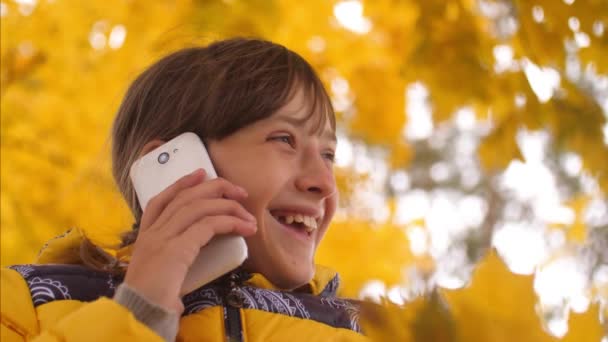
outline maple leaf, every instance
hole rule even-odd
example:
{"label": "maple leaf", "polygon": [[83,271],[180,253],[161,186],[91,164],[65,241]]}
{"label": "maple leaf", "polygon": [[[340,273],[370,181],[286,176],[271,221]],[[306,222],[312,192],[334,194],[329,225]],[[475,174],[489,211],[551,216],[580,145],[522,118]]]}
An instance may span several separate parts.
{"label": "maple leaf", "polygon": [[473,273],[470,283],[467,287],[456,290],[443,289],[439,291],[445,298],[456,322],[459,341],[555,341],[555,339],[543,330],[541,322],[535,308],[537,298],[533,288],[533,276],[516,275],[510,271],[493,249],[479,263]]}
{"label": "maple leaf", "polygon": [[599,314],[600,307],[599,303],[594,303],[583,313],[577,313],[571,312],[570,315],[568,325],[569,325],[567,334],[560,340],[563,342],[598,341],[600,341],[608,332],[608,327],[602,330],[602,326],[599,320],[600,315]]}

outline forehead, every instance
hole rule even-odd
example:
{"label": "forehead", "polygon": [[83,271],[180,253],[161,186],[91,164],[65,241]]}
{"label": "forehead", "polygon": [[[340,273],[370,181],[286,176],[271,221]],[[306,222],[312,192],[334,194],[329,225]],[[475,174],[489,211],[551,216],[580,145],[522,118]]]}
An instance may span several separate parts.
{"label": "forehead", "polygon": [[302,87],[298,87],[291,95],[286,103],[282,107],[268,118],[273,121],[285,121],[295,126],[307,129],[311,135],[327,136],[330,140],[336,140],[335,135],[335,129],[332,124],[333,112],[328,110],[327,106],[322,104],[320,99],[311,91],[308,93],[303,90]]}

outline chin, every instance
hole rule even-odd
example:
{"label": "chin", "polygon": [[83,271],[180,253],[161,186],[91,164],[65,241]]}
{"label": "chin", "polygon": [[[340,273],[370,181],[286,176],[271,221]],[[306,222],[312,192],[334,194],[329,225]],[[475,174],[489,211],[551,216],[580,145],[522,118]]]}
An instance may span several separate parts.
{"label": "chin", "polygon": [[313,278],[315,269],[312,263],[306,267],[294,267],[290,265],[280,264],[266,264],[261,267],[256,267],[255,261],[250,260],[243,265],[248,271],[262,274],[265,278],[278,288],[285,290],[293,290],[309,283]]}

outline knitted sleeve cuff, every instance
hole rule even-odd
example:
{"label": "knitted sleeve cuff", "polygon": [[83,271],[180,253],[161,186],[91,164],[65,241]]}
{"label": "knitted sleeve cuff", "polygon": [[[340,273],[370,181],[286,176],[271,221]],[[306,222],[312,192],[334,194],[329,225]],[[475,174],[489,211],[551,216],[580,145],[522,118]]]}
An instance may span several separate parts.
{"label": "knitted sleeve cuff", "polygon": [[117,289],[113,299],[120,304],[124,306],[134,314],[135,318],[147,326],[158,334],[166,341],[174,342],[178,331],[180,315],[150,301],[137,291],[123,282]]}

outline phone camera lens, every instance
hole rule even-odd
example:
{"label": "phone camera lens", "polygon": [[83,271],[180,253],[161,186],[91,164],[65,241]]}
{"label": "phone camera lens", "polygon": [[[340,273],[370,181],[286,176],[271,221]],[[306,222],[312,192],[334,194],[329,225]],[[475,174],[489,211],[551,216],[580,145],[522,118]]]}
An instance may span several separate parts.
{"label": "phone camera lens", "polygon": [[158,161],[160,164],[164,164],[168,162],[170,158],[170,155],[166,152],[162,152],[158,157]]}

